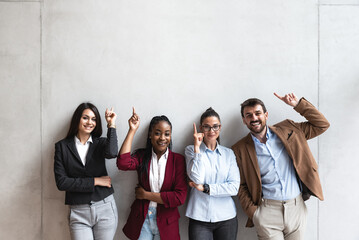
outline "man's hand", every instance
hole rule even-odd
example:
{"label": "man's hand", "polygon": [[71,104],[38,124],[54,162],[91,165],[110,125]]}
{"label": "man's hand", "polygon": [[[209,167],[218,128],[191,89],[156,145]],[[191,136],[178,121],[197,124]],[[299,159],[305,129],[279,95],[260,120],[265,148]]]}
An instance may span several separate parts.
{"label": "man's hand", "polygon": [[296,95],[293,93],[286,94],[286,95],[282,97],[280,96],[276,93],[274,93],[275,96],[287,104],[293,107],[296,107],[298,105],[299,101]]}

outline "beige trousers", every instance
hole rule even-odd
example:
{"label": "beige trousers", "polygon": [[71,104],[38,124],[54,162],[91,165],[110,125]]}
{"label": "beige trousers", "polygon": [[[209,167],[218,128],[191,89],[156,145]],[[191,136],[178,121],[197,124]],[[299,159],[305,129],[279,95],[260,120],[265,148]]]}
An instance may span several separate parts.
{"label": "beige trousers", "polygon": [[303,240],[306,225],[307,213],[307,209],[301,195],[293,199],[286,201],[279,201],[275,200],[263,199],[261,204],[254,213],[253,220],[257,233],[259,240]]}

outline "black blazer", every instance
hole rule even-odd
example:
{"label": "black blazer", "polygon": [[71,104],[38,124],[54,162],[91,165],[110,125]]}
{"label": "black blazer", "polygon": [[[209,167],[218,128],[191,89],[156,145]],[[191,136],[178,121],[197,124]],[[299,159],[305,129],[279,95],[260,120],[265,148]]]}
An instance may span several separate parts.
{"label": "black blazer", "polygon": [[77,151],[74,138],[64,139],[55,144],[55,156],[54,169],[56,184],[60,191],[66,191],[65,204],[69,205],[88,204],[92,201],[99,201],[110,195],[114,192],[113,188],[98,186],[94,186],[94,177],[108,176],[105,164],[105,158],[116,158],[118,151],[116,128],[108,128],[107,138],[92,138],[93,142],[90,145],[86,158],[86,165],[84,166]]}

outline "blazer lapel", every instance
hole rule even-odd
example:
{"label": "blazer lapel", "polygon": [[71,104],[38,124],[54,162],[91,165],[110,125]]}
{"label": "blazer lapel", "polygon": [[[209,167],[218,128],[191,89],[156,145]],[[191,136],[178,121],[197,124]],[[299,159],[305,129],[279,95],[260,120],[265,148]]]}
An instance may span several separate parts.
{"label": "blazer lapel", "polygon": [[78,161],[82,164],[83,164],[76,148],[74,139],[69,139],[68,143],[67,144],[67,145],[69,149]]}
{"label": "blazer lapel", "polygon": [[293,138],[295,134],[293,130],[288,131],[282,131],[284,130],[275,126],[270,126],[269,128],[276,134],[283,144],[289,156],[293,159],[293,155],[289,146],[289,140]]}
{"label": "blazer lapel", "polygon": [[256,153],[254,143],[252,138],[250,134],[248,134],[246,138],[246,146],[245,144],[248,153],[253,166],[256,172],[257,176],[259,180],[260,182],[261,180],[260,171],[258,161],[256,155]]}

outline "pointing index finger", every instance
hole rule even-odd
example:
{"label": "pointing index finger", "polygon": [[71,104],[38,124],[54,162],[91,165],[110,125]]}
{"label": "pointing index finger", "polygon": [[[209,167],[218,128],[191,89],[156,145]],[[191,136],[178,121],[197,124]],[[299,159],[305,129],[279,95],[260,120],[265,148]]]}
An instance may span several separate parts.
{"label": "pointing index finger", "polygon": [[193,122],[194,134],[197,134],[196,124],[194,123]]}
{"label": "pointing index finger", "polygon": [[278,95],[278,94],[274,92],[274,95],[278,98],[282,100],[284,98]]}

